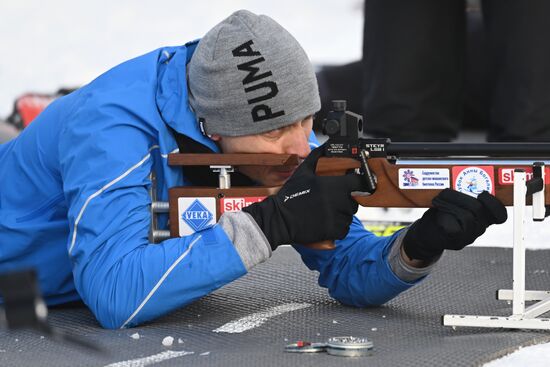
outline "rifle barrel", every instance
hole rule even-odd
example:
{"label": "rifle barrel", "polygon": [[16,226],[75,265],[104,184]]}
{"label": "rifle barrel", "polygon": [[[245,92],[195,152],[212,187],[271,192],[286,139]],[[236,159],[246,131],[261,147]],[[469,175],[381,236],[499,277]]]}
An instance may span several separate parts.
{"label": "rifle barrel", "polygon": [[433,143],[411,142],[390,142],[386,147],[387,156],[406,157],[468,157],[472,156],[479,157],[518,157],[541,158],[550,158],[550,143],[449,143]]}

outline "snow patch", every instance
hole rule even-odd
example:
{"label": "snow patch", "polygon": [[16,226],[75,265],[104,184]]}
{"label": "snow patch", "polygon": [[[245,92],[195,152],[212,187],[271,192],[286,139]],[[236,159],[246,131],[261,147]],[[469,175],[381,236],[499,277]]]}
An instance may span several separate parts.
{"label": "snow patch", "polygon": [[311,306],[311,304],[305,303],[289,303],[270,308],[264,311],[258,312],[227,323],[216,329],[212,332],[221,333],[240,333],[260,326],[273,317],[289,312],[309,307]]}

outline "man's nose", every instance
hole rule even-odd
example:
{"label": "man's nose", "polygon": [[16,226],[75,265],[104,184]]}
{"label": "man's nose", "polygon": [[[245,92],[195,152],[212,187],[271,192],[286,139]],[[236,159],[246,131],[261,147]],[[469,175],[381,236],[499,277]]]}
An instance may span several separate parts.
{"label": "man's nose", "polygon": [[308,142],[308,138],[304,132],[303,128],[295,128],[290,131],[285,138],[284,147],[284,154],[296,154],[301,158],[305,158],[309,154],[311,150]]}

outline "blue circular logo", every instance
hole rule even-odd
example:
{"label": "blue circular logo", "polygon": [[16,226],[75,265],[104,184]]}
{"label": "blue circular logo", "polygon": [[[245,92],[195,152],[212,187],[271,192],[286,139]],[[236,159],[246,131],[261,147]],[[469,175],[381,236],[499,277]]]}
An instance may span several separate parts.
{"label": "blue circular logo", "polygon": [[455,190],[476,197],[482,192],[485,191],[492,193],[493,189],[493,183],[491,177],[487,171],[482,168],[478,167],[467,167],[462,170],[457,176],[455,182]]}

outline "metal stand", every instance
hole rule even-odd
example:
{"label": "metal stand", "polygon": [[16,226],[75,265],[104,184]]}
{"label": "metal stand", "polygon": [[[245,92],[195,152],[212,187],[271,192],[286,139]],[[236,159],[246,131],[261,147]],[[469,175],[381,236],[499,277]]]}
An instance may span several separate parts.
{"label": "metal stand", "polygon": [[219,181],[219,189],[227,189],[231,188],[231,184],[230,173],[234,172],[234,168],[232,166],[228,165],[212,165],[210,167],[213,172],[218,173]]}
{"label": "metal stand", "polygon": [[158,201],[157,198],[157,190],[156,177],[154,171],[150,175],[151,185],[149,189],[149,194],[151,198],[150,215],[151,213],[151,223],[149,233],[149,241],[152,243],[157,243],[162,241],[170,237],[170,231],[164,230],[158,228],[157,219],[157,214],[168,213],[169,209],[168,202]]}
{"label": "metal stand", "polygon": [[[513,242],[513,289],[502,289],[497,291],[497,300],[512,301],[512,315],[508,316],[445,315],[443,317],[443,325],[455,327],[459,326],[520,329],[533,329],[550,330],[550,318],[542,318],[538,316],[550,311],[550,291],[537,291],[525,290],[525,260],[524,229],[524,216],[526,204],[526,196],[533,195],[533,221],[542,221],[545,217],[544,192],[544,164],[536,162],[533,166],[533,178],[527,183],[525,171],[517,168],[514,172],[513,221],[514,219]],[[526,308],[525,301],[539,301]]]}

